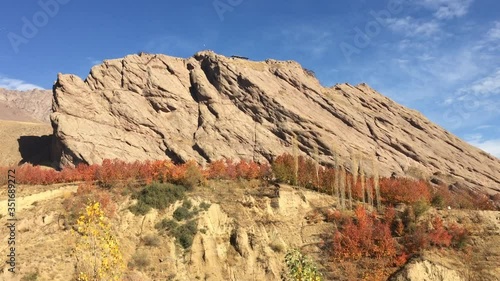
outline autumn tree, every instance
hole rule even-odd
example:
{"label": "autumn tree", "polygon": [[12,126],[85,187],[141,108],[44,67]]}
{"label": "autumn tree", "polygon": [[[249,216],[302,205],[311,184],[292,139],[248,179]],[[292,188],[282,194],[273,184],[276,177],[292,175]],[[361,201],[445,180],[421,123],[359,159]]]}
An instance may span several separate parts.
{"label": "autumn tree", "polygon": [[124,264],[121,252],[120,252],[118,243],[112,233],[104,212],[98,202],[91,202],[86,206],[85,210],[78,219],[76,232],[79,236],[74,252],[74,256],[76,259],[76,281],[96,281],[121,280],[121,276],[124,269]]}

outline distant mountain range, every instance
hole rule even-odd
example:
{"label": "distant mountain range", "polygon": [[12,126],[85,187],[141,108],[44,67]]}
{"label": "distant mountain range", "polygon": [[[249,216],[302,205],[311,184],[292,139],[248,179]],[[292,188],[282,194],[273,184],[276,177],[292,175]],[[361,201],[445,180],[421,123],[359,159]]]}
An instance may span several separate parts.
{"label": "distant mountain range", "polygon": [[52,90],[38,90],[38,89],[27,91],[17,91],[0,88],[0,120],[8,120],[30,122],[37,122],[50,123],[50,117],[52,101]]}

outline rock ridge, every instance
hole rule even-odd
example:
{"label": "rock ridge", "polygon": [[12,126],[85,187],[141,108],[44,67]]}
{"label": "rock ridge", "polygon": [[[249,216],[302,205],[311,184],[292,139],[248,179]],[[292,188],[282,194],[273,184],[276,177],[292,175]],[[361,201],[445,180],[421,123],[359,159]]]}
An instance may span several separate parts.
{"label": "rock ridge", "polygon": [[311,156],[316,146],[320,153],[319,160],[324,164],[332,164],[337,153],[347,167],[351,153],[360,154],[364,160],[364,167],[370,172],[372,158],[382,175],[395,174],[428,177],[442,177],[451,183],[458,182],[470,188],[495,193],[500,191],[500,160],[470,145],[433,123],[418,112],[398,104],[363,83],[358,85],[338,84],[332,87],[323,87],[313,74],[294,61],[255,61],[226,57],[210,51],[202,51],[189,58],[176,58],[164,55],[143,53],[106,61],[93,67],[85,81],[74,75],[60,74],[54,86],[52,124],[56,141],[53,156],[61,166],[81,163],[94,164],[108,158],[119,158],[127,161],[165,159],[181,162],[193,159],[202,164],[221,158],[246,159],[265,162],[282,153],[292,153],[292,137],[296,135],[301,153]]}

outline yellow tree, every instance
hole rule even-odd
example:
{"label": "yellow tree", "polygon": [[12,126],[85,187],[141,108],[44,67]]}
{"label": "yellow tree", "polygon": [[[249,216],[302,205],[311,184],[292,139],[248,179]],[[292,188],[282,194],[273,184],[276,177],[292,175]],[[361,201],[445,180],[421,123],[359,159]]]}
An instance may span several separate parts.
{"label": "yellow tree", "polygon": [[121,280],[121,275],[125,267],[118,243],[113,235],[99,202],[95,202],[87,205],[84,211],[80,216],[77,222],[77,234],[79,235],[76,247],[74,253],[76,260],[76,281],[98,281]]}

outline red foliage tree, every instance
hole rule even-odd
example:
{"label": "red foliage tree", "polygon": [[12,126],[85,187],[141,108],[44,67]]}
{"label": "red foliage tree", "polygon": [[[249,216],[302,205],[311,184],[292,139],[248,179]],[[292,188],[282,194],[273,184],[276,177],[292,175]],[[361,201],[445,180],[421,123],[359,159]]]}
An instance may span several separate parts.
{"label": "red foliage tree", "polygon": [[414,203],[418,201],[423,200],[426,202],[430,202],[431,196],[429,185],[425,181],[421,180],[414,180],[406,178],[382,178],[380,181],[380,190],[382,201],[388,204],[405,203]]}

